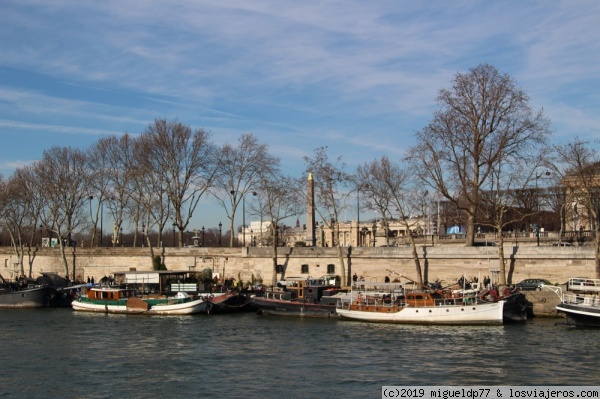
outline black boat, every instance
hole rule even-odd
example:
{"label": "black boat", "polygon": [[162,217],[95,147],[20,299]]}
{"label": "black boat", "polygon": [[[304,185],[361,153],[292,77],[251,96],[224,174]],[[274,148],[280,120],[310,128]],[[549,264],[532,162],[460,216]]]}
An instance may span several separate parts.
{"label": "black boat", "polygon": [[528,301],[525,295],[519,291],[512,291],[507,288],[499,296],[497,290],[493,289],[483,291],[478,295],[480,299],[486,300],[492,302],[504,301],[503,310],[503,322],[524,322],[528,320],[528,317],[532,316],[532,303]]}
{"label": "black boat", "polygon": [[291,278],[286,281],[286,286],[280,291],[269,291],[265,292],[263,297],[254,297],[253,302],[259,309],[259,313],[264,314],[273,315],[303,317],[316,317],[325,318],[338,317],[336,310],[337,303],[340,299],[336,294],[343,292],[339,287],[340,281],[340,277],[336,275],[333,281],[331,276],[325,276],[319,279],[304,278]]}
{"label": "black boat", "polygon": [[20,278],[13,282],[7,281],[0,275],[1,284],[0,285],[0,308],[40,308],[50,306],[54,293],[54,288],[49,285],[38,285],[33,280],[25,278]]}
{"label": "black boat", "polygon": [[561,303],[555,307],[557,311],[565,316],[567,320],[567,324],[576,327],[589,327],[600,328],[600,298],[596,295],[570,294],[563,294]]}
{"label": "black boat", "polygon": [[203,294],[199,295],[204,299],[204,304],[199,313],[214,314],[234,313],[255,311],[256,309],[251,300],[247,295],[234,290],[221,294]]}

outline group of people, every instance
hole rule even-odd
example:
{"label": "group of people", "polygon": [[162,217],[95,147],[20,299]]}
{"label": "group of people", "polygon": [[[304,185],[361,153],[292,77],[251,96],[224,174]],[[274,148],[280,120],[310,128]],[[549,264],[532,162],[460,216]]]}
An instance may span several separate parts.
{"label": "group of people", "polygon": [[[475,276],[469,280],[468,280],[464,278],[466,277],[462,276],[457,280],[457,285],[465,289],[470,289],[473,285],[474,284],[479,282],[479,278]],[[491,280],[489,276],[484,276],[482,283],[483,283],[483,288],[488,289],[492,288],[491,287]]]}

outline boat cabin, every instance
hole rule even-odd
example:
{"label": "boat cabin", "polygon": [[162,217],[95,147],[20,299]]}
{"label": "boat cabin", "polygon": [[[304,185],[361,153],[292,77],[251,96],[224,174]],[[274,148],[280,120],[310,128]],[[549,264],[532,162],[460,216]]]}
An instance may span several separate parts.
{"label": "boat cabin", "polygon": [[[334,295],[340,291],[339,285],[342,279],[339,276],[327,275],[320,278],[288,278],[285,282],[284,292],[280,293],[275,292],[271,293],[267,293],[267,297],[275,299],[290,300],[303,300],[308,302],[317,303],[323,300],[327,300],[327,298]],[[335,300],[331,303],[335,305]]]}
{"label": "boat cabin", "polygon": [[93,300],[107,300],[116,301],[121,299],[125,299],[136,296],[136,291],[132,289],[127,289],[104,287],[98,288],[92,288],[87,291],[87,295],[88,299]]}

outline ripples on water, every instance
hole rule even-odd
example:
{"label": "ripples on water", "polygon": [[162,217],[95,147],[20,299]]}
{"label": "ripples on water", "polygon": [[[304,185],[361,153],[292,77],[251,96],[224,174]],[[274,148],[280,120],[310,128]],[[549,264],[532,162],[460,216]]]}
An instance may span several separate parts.
{"label": "ripples on water", "polygon": [[259,316],[254,314],[168,317],[154,317],[77,313],[65,309],[1,310],[0,340],[3,348],[1,352],[0,397],[110,398],[117,397],[140,398],[237,397],[260,398],[381,398],[381,385],[597,385],[600,375],[598,358],[600,330],[575,330],[556,324],[561,319],[538,319],[524,324],[482,327],[414,326],[361,323],[327,319],[302,319]]}

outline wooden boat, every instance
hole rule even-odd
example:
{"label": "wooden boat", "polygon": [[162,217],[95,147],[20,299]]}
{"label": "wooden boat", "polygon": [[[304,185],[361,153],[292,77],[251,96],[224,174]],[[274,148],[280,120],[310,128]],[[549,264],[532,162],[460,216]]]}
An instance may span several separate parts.
{"label": "wooden boat", "polygon": [[337,279],[337,283],[333,283],[330,275],[324,278],[315,279],[309,278],[291,278],[286,281],[286,286],[280,291],[266,291],[262,297],[256,296],[252,299],[255,306],[259,309],[258,313],[269,315],[324,318],[337,317],[336,308],[339,298],[338,294],[344,292],[339,287],[340,279],[338,275]]}
{"label": "wooden boat", "polygon": [[184,292],[178,292],[174,297],[169,297],[161,295],[151,296],[141,296],[136,289],[101,286],[88,289],[86,294],[77,300],[72,302],[72,306],[73,310],[80,311],[110,313],[135,314],[162,315],[186,315],[199,313],[204,306],[205,300],[201,299],[194,299]]}
{"label": "wooden boat", "polygon": [[564,315],[567,320],[567,324],[578,327],[600,327],[600,296],[594,294],[594,295],[574,293],[567,293],[562,295],[561,303],[555,307],[558,313]]}
{"label": "wooden boat", "polygon": [[503,309],[504,301],[492,302],[486,302],[476,297],[468,297],[452,298],[438,291],[426,290],[405,290],[405,283],[383,283],[361,282],[355,289],[359,290],[355,299],[348,303],[340,302],[337,308],[337,314],[344,319],[373,322],[412,324],[480,325],[497,324],[503,324]]}

